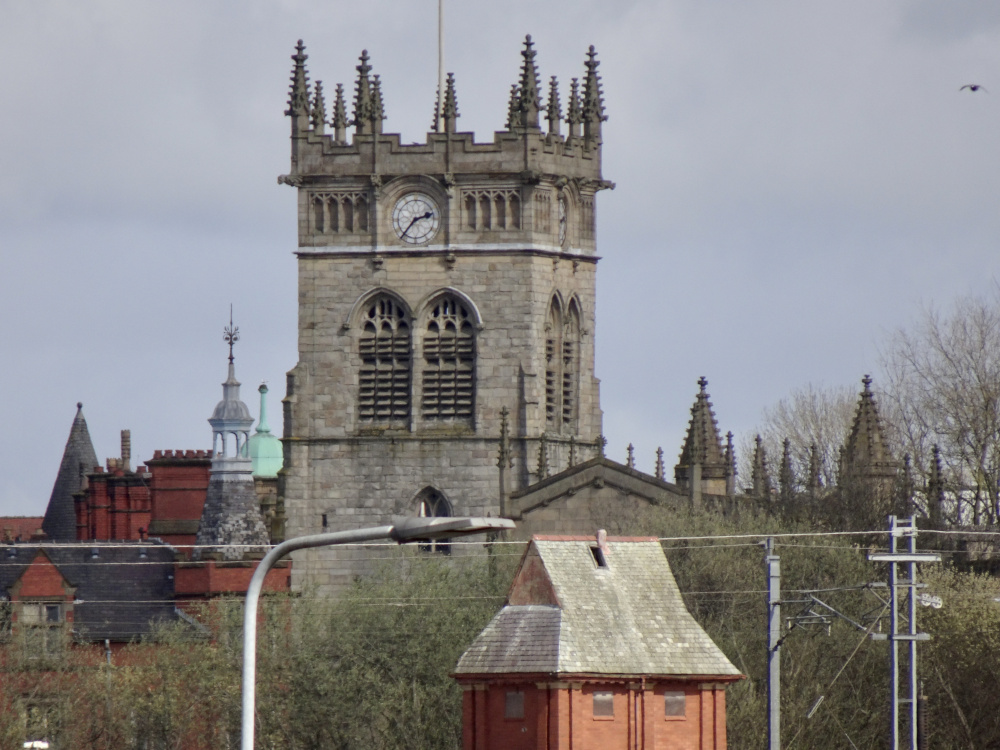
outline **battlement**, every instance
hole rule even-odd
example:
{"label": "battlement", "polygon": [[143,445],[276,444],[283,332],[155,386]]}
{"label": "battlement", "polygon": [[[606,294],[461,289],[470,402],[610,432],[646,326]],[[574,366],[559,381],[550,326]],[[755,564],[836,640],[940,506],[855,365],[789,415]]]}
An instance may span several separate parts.
{"label": "battlement", "polygon": [[[363,51],[358,65],[352,119],[348,120],[343,84],[337,84],[330,120],[321,80],[310,86],[301,39],[294,54],[288,115],[291,119],[291,172],[277,179],[300,190],[299,250],[337,246],[337,250],[413,249],[414,240],[392,226],[392,209],[407,192],[419,191],[435,214],[433,240],[428,238],[427,249],[513,245],[582,253],[593,253],[594,193],[614,186],[601,177],[602,124],[606,119],[596,51],[591,47],[586,57],[583,83],[572,79],[564,118],[557,77],[550,77],[547,105],[542,107],[534,47],[529,35],[525,40],[519,81],[511,87],[505,129],[494,133],[492,142],[476,142],[473,132],[456,132],[458,109],[454,74],[448,75],[443,101],[435,102],[435,122],[424,143],[401,144],[399,134],[383,133],[384,110],[379,75],[372,75],[367,51]],[[578,228],[568,237],[564,224]],[[348,141],[348,126],[354,129]]]}
{"label": "battlement", "polygon": [[151,461],[174,460],[199,460],[204,461],[211,460],[211,451],[207,450],[162,450],[158,449],[154,451],[154,455]]}

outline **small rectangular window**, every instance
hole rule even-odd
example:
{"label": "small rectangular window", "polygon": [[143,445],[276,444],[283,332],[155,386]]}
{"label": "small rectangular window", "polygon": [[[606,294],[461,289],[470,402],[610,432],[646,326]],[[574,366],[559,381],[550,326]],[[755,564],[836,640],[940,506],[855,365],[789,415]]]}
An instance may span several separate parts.
{"label": "small rectangular window", "polygon": [[604,554],[600,547],[595,546],[590,548],[593,557],[596,564],[599,568],[607,568],[607,562]]}
{"label": "small rectangular window", "polygon": [[521,691],[507,691],[505,701],[505,719],[524,719],[524,693]]}
{"label": "small rectangular window", "polygon": [[683,718],[686,714],[686,697],[684,691],[668,691],[664,693],[665,718]]}
{"label": "small rectangular window", "polygon": [[593,714],[594,718],[614,718],[614,708],[613,693],[609,691],[595,691],[593,694]]}

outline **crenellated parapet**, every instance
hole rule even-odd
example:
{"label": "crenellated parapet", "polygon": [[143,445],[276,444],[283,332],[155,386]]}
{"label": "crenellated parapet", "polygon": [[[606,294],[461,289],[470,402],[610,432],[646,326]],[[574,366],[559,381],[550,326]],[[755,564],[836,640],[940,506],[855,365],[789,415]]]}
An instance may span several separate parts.
{"label": "crenellated parapet", "polygon": [[[534,46],[529,35],[523,44],[518,82],[511,87],[506,128],[494,133],[492,142],[476,142],[474,133],[457,131],[458,111],[455,76],[449,73],[441,106],[439,131],[436,100],[434,124],[423,143],[402,144],[399,134],[382,132],[385,113],[379,76],[374,73],[367,51],[362,51],[353,88],[353,106],[349,120],[343,84],[337,85],[329,113],[321,80],[310,84],[303,42],[296,46],[287,114],[291,120],[291,171],[278,180],[299,189],[299,253],[448,250],[452,252],[521,249],[591,257],[595,253],[595,193],[612,186],[601,174],[601,128],[606,116],[595,48],[587,52],[582,86],[573,78],[564,109],[556,77],[550,77],[544,109]],[[432,214],[411,234],[400,223],[399,212],[409,209],[400,202],[416,193],[421,198],[420,215]]]}

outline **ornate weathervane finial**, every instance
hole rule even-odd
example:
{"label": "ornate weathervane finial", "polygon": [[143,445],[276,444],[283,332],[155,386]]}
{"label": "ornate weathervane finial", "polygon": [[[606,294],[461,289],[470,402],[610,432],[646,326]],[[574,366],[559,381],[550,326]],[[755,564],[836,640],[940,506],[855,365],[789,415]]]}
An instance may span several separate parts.
{"label": "ornate weathervane finial", "polygon": [[224,329],[224,340],[229,344],[229,362],[231,365],[234,361],[233,350],[233,346],[239,339],[239,328],[233,325],[232,306],[231,304],[230,315],[230,321],[229,326]]}

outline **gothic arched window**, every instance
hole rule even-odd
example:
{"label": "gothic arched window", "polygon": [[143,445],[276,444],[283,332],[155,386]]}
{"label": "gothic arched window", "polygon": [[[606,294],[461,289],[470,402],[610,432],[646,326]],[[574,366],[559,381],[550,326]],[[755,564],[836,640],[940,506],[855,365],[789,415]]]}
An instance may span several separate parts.
{"label": "gothic arched window", "polygon": [[[452,510],[450,504],[443,494],[432,487],[427,487],[416,496],[416,510],[418,517],[452,517]],[[451,551],[449,539],[437,539],[435,540],[428,540],[420,545],[421,550],[449,555]]]}
{"label": "gothic arched window", "polygon": [[411,331],[407,313],[399,303],[383,294],[371,301],[368,305],[363,318],[359,349],[361,363],[359,383],[359,418],[368,421],[383,421],[402,420],[409,417],[410,409],[411,374]]}
{"label": "gothic arched window", "polygon": [[430,419],[471,419],[474,411],[475,383],[475,341],[473,319],[467,306],[451,295],[440,298],[430,309],[423,340],[422,417]]}
{"label": "gothic arched window", "polygon": [[576,300],[571,301],[568,310],[564,313],[558,299],[553,297],[547,316],[545,330],[545,403],[547,428],[554,431],[575,430],[579,412],[579,371],[580,315]]}

